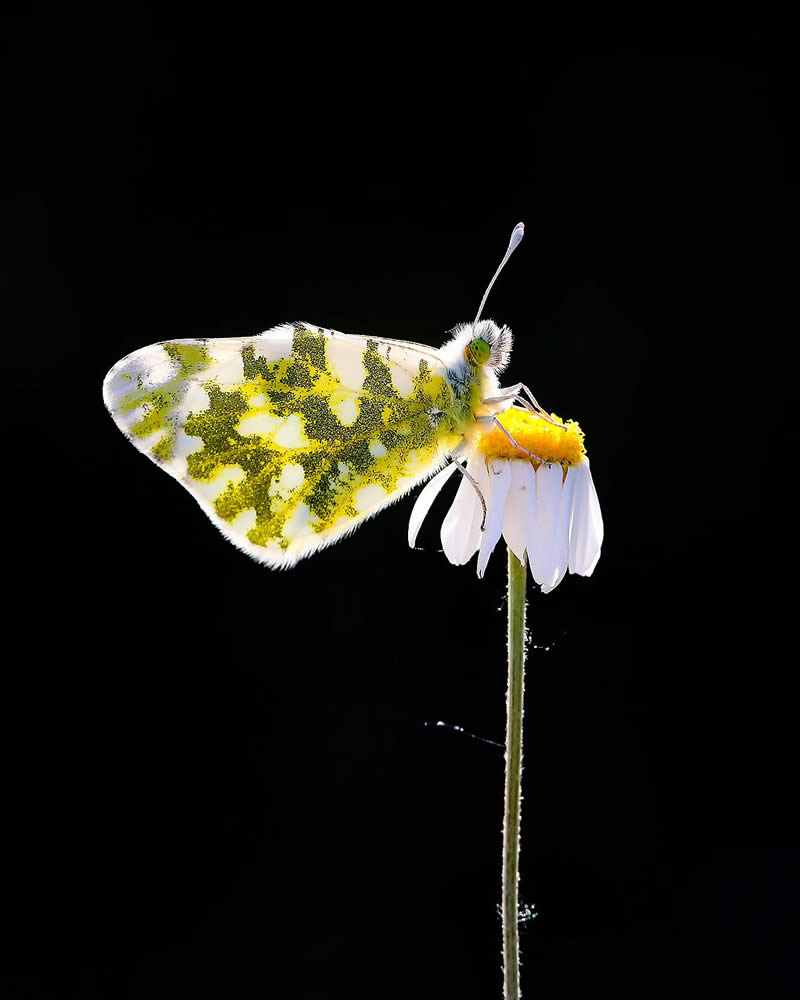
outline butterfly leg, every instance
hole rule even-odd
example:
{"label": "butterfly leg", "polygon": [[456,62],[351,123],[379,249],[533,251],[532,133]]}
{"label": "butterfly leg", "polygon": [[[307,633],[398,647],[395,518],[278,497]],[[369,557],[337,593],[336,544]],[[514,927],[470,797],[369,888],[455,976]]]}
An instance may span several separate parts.
{"label": "butterfly leg", "polygon": [[528,397],[530,401],[536,409],[541,417],[545,419],[548,422],[555,426],[561,427],[565,430],[567,429],[563,422],[554,420],[541,406],[536,399],[529,387],[523,383],[519,383],[518,388],[522,390]]}
{"label": "butterfly leg", "polygon": [[495,414],[490,416],[482,416],[476,418],[476,422],[480,424],[491,424],[497,427],[506,437],[515,448],[539,462],[543,464],[548,464],[542,458],[520,445],[503,425]]}
{"label": "butterfly leg", "polygon": [[[541,407],[529,387],[522,383],[518,383],[501,391],[500,395],[483,400],[484,404],[500,403],[514,400],[533,413],[555,426],[566,428],[564,424],[555,420]],[[522,395],[523,391],[527,395],[527,399]]]}
{"label": "butterfly leg", "polygon": [[479,485],[473,476],[460,464],[459,457],[459,453],[465,451],[465,442],[462,442],[450,455],[450,461],[455,464],[459,472],[471,483],[478,495],[482,506],[482,520],[480,530],[484,532],[487,513],[487,507],[485,499]]}

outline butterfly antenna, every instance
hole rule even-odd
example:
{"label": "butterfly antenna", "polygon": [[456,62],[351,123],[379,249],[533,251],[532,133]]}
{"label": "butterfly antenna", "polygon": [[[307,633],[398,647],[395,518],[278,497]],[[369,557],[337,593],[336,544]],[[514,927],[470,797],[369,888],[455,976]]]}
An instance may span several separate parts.
{"label": "butterfly antenna", "polygon": [[508,247],[502,260],[488,286],[483,296],[474,322],[477,323],[481,315],[489,293],[500,273],[524,235],[524,225],[521,221],[515,227],[511,235]]}

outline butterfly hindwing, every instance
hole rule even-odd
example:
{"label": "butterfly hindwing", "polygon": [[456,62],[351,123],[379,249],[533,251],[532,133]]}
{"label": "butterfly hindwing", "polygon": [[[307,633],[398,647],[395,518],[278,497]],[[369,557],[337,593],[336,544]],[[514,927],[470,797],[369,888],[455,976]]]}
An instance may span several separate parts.
{"label": "butterfly hindwing", "polygon": [[453,404],[444,364],[435,352],[409,343],[343,335],[307,324],[285,325],[253,338],[177,341],[153,345],[127,356],[107,374],[103,397],[116,422],[138,449],[183,483],[228,538],[257,559],[275,565],[287,565],[338,538],[435,471],[455,442],[436,418]]}

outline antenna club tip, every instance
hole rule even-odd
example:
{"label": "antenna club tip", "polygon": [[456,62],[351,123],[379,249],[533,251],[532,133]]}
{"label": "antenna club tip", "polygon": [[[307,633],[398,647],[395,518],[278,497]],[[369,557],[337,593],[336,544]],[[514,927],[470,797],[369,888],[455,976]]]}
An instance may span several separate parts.
{"label": "antenna club tip", "polygon": [[474,323],[478,322],[482,313],[488,295],[502,269],[514,250],[521,240],[524,234],[524,224],[521,222],[515,226],[506,252],[487,288],[481,301]]}

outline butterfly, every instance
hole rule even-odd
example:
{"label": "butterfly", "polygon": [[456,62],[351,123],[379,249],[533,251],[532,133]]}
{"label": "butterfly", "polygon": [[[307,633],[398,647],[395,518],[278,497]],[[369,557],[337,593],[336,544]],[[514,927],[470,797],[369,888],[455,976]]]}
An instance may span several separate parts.
{"label": "butterfly", "polygon": [[343,537],[451,461],[469,478],[460,462],[486,423],[497,422],[497,412],[519,401],[545,415],[525,385],[501,390],[498,377],[508,363],[512,340],[510,328],[480,318],[489,290],[525,232],[522,222],[514,230],[505,255],[486,290],[474,322],[458,325],[440,351],[413,342],[344,334],[308,323],[282,324],[254,337],[178,340],[151,345],[129,354],[112,367],[104,381],[103,399],[115,422],[135,447],[181,483],[231,542],[261,563],[283,568]]}

